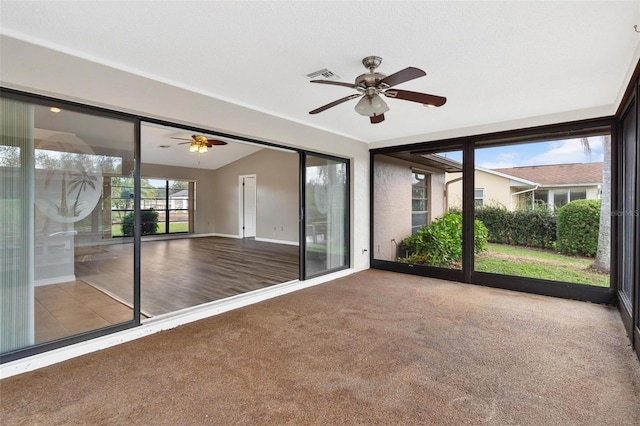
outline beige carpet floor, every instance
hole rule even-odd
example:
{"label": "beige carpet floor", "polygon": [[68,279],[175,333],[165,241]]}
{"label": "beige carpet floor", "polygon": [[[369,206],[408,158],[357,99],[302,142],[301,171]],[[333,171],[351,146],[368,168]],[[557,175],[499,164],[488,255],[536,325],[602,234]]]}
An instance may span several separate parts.
{"label": "beige carpet floor", "polygon": [[92,424],[197,425],[201,424],[294,425],[510,425],[640,425],[640,363],[631,349],[616,308],[372,270],[354,275],[1,381],[1,424],[50,425]]}

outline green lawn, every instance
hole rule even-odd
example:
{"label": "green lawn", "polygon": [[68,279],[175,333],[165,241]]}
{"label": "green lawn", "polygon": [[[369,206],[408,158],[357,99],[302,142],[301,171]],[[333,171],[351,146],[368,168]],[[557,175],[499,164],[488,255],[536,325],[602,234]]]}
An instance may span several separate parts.
{"label": "green lawn", "polygon": [[536,278],[605,287],[609,287],[609,276],[598,272],[591,268],[594,259],[586,258],[565,256],[551,251],[498,244],[488,244],[488,250],[476,256],[475,261],[475,270],[477,271]]}
{"label": "green lawn", "polygon": [[[183,232],[189,232],[189,227],[188,223],[181,222],[179,223],[170,223],[170,233]],[[117,225],[112,225],[112,236],[117,237],[122,236],[122,230],[120,224],[115,224]],[[165,231],[165,223],[158,223],[158,229],[157,233],[162,235]]]}

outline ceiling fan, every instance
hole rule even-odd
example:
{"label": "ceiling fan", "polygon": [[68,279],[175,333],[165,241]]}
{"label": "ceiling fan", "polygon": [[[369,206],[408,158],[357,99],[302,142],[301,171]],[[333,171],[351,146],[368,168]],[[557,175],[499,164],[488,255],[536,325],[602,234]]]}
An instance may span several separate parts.
{"label": "ceiling fan", "polygon": [[388,76],[374,71],[382,63],[382,58],[375,56],[369,56],[364,58],[361,63],[370,71],[357,77],[354,84],[327,80],[310,80],[314,83],[342,86],[356,89],[359,93],[350,95],[313,110],[308,114],[316,114],[347,101],[361,97],[360,101],[356,104],[355,109],[361,115],[370,117],[370,123],[375,124],[384,121],[384,113],[390,109],[379,95],[382,94],[387,97],[420,103],[429,107],[439,107],[446,103],[445,97],[410,91],[394,89],[394,86],[427,75],[424,71],[413,67],[409,67]]}
{"label": "ceiling fan", "polygon": [[206,153],[208,149],[215,145],[227,145],[227,142],[221,141],[222,140],[209,139],[205,136],[201,135],[194,135],[189,138],[175,137],[171,137],[171,139],[183,140],[187,140],[188,142],[179,143],[178,145],[186,144],[190,144],[189,152]]}

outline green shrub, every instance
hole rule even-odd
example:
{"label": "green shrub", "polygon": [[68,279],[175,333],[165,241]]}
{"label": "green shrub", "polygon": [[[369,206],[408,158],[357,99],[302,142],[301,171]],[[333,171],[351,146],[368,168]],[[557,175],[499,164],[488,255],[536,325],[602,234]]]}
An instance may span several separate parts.
{"label": "green shrub", "polygon": [[488,241],[494,243],[509,244],[510,240],[510,230],[512,217],[511,212],[507,211],[503,206],[483,206],[475,209],[475,218],[483,223],[486,227],[488,231]]}
{"label": "green shrub", "polygon": [[512,212],[501,206],[484,206],[475,209],[475,217],[486,225],[488,232],[488,241],[493,243],[515,245],[531,247],[546,248],[554,247],[556,238],[556,221],[553,212],[544,205]]}
{"label": "green shrub", "polygon": [[596,254],[598,241],[600,210],[600,200],[583,200],[574,201],[567,204],[559,210],[557,220],[557,249],[562,253],[568,255],[580,255],[592,257]]}
{"label": "green shrub", "polygon": [[[159,227],[158,224],[158,212],[152,209],[150,210],[143,210],[140,212],[141,220],[141,227],[142,235],[147,235],[156,234]],[[123,236],[133,236],[134,222],[134,213],[130,212],[123,217],[121,227]]]}
{"label": "green shrub", "polygon": [[[462,215],[458,213],[447,213],[433,221],[430,225],[421,227],[416,233],[404,239],[403,244],[408,256],[403,261],[410,263],[420,263],[440,267],[448,267],[458,264],[462,261]],[[474,250],[477,254],[486,248],[487,238],[487,230],[483,223],[475,219]]]}

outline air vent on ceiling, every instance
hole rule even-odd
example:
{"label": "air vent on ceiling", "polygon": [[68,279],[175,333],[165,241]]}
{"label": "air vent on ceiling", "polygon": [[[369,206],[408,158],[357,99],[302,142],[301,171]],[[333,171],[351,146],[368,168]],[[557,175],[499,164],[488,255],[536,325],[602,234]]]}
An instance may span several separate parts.
{"label": "air vent on ceiling", "polygon": [[307,78],[314,79],[319,78],[326,79],[337,80],[341,78],[338,74],[331,70],[327,68],[324,68],[317,71],[307,74]]}

